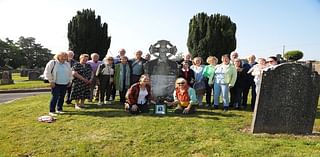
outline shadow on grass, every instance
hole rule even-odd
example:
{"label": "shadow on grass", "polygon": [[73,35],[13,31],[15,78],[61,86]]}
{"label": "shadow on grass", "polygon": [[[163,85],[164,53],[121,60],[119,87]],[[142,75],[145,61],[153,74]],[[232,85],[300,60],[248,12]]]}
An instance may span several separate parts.
{"label": "shadow on grass", "polygon": [[198,118],[207,119],[220,120],[221,117],[242,117],[242,115],[236,114],[231,111],[225,112],[219,109],[219,110],[197,109],[196,113],[192,114],[178,114],[174,113],[174,109],[168,109],[168,113],[164,115],[154,114],[153,112],[153,108],[151,105],[149,113],[142,113],[137,115],[131,114],[127,112],[124,111],[124,107],[118,103],[114,103],[116,104],[99,106],[95,104],[86,104],[83,110],[75,111],[65,111],[67,112],[63,115],[83,115],[87,116],[104,117],[126,117],[137,116],[158,117],[171,117],[192,118]]}

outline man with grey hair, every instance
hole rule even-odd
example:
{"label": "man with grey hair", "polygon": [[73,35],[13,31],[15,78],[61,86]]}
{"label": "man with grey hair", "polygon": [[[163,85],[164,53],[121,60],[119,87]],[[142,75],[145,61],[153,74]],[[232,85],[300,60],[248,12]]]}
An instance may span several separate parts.
{"label": "man with grey hair", "polygon": [[[99,65],[103,63],[102,61],[99,61],[99,57],[100,57],[98,53],[92,53],[90,57],[91,57],[91,61],[90,59],[87,63],[91,66],[92,70],[92,79],[93,77],[90,90],[90,97],[89,102],[93,102],[92,101],[94,97],[94,94],[95,96],[95,100],[98,100],[99,98],[99,82],[98,78],[93,74],[95,74],[97,69]],[[95,94],[94,93],[94,91],[96,87],[97,85],[97,89]]]}
{"label": "man with grey hair", "polygon": [[144,74],[144,68],[143,66],[145,62],[146,64],[146,60],[143,58],[142,57],[142,52],[143,51],[139,50],[135,53],[135,58],[129,61],[132,71],[131,76],[130,82],[131,80],[131,85],[139,81],[141,75]]}
{"label": "man with grey hair", "polygon": [[239,55],[238,52],[234,51],[230,53],[230,63],[232,63],[233,64],[235,59],[238,59]]}
{"label": "man with grey hair", "polygon": [[[77,61],[73,59],[74,57],[74,52],[70,50],[69,50],[66,52],[68,57],[67,61],[70,65],[72,69],[73,66]],[[68,104],[72,104],[71,101],[72,103],[71,95],[72,85],[72,81],[71,84],[67,89],[67,94],[66,101],[64,101]]]}

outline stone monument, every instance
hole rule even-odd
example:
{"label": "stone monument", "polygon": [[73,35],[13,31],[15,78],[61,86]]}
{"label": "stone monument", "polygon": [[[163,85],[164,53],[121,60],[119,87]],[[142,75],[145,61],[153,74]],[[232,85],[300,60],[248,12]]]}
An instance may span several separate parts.
{"label": "stone monument", "polygon": [[39,79],[40,75],[40,72],[36,71],[29,71],[28,74],[28,79],[31,80],[40,80],[40,77]]}
{"label": "stone monument", "polygon": [[0,84],[3,85],[9,84],[13,84],[14,82],[12,79],[12,70],[13,68],[7,65],[4,66],[0,68],[1,73],[1,77]]}
{"label": "stone monument", "polygon": [[320,88],[320,79],[318,74],[307,67],[300,64],[292,63],[285,63],[263,72],[260,91],[258,91],[257,96],[252,124],[252,133],[277,133],[300,134],[312,134],[313,127],[316,115],[318,101]]}
{"label": "stone monument", "polygon": [[157,58],[147,62],[144,66],[145,74],[149,74],[151,80],[151,84],[153,95],[156,99],[160,97],[168,99],[172,98],[173,92],[175,88],[175,81],[177,77],[178,73],[178,65],[175,61],[168,59],[172,56],[176,54],[177,50],[178,49],[169,42],[170,41],[164,40],[159,40],[158,42],[153,45],[150,46],[149,50],[151,55],[155,56]]}
{"label": "stone monument", "polygon": [[22,69],[20,72],[20,77],[28,77],[28,74],[30,70],[28,69]]}

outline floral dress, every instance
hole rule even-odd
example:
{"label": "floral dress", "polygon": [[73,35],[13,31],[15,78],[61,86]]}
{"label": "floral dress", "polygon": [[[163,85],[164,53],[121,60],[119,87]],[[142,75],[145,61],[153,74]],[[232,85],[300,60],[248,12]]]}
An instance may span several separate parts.
{"label": "floral dress", "polygon": [[[73,100],[78,99],[89,99],[90,97],[90,85],[86,85],[83,81],[75,77],[74,76],[72,88],[71,97]],[[79,63],[75,63],[72,69],[72,71],[76,71],[79,74],[86,79],[90,80],[91,78],[92,73],[92,69],[90,65],[89,64],[85,64],[83,65]]]}

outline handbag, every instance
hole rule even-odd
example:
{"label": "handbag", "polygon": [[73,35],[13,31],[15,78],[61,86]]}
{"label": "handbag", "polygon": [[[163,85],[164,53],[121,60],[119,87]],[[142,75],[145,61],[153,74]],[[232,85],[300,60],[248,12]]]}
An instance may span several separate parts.
{"label": "handbag", "polygon": [[202,80],[198,82],[195,82],[193,86],[193,87],[195,90],[197,95],[203,95],[205,93],[206,89],[206,85],[204,81]]}

